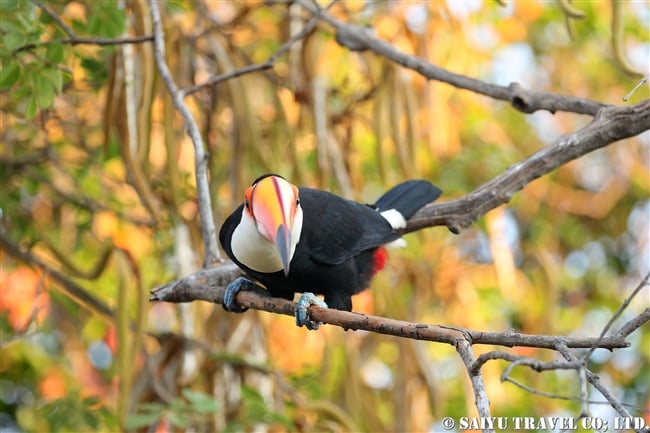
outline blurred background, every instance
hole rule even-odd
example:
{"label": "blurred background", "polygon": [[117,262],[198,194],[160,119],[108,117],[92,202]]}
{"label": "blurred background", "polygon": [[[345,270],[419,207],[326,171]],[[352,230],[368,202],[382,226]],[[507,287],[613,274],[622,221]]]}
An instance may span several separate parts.
{"label": "blurred background", "polygon": [[[157,72],[150,42],[107,46],[56,42],[61,39],[126,37],[153,33],[148,2],[1,1],[1,105],[0,228],[0,431],[46,431],[438,431],[441,417],[475,416],[474,398],[464,367],[453,347],[325,326],[315,333],[294,327],[293,318],[252,311],[235,316],[210,303],[148,304],[149,290],[200,269],[203,258],[191,141]],[[185,98],[198,123],[207,148],[214,217],[218,226],[242,199],[245,188],[261,173],[276,172],[297,184],[321,188],[363,202],[372,202],[389,187],[408,178],[427,178],[445,191],[442,200],[460,197],[561,136],[585,126],[592,119],[576,114],[539,112],[526,116],[502,102],[432,81],[369,52],[352,52],[338,45],[327,25],[320,25],[278,58],[272,68],[200,89]],[[646,132],[583,157],[534,182],[457,237],[441,226],[406,236],[408,248],[392,252],[387,268],[374,281],[371,289],[353,298],[354,310],[392,318],[498,332],[515,329],[523,333],[596,337],[650,267],[650,134]],[[419,2],[340,1],[329,10],[337,19],[365,26],[399,49],[454,72],[505,86],[515,81],[530,89],[548,91],[619,105],[650,65],[648,2],[447,1]],[[284,42],[303,28],[311,16],[299,4],[250,1],[168,1],[162,5],[168,63],[178,87],[189,88],[219,74],[268,60]],[[611,352],[596,349],[588,365],[636,416],[649,415],[650,329],[646,326],[630,335],[631,348]],[[581,402],[537,395],[499,380],[506,364],[496,360],[483,368],[493,416],[579,416]],[[536,390],[563,396],[581,395],[575,371],[534,372],[516,367],[510,377]],[[646,287],[613,326],[617,328],[649,305]],[[553,351],[518,348],[503,350],[548,361],[558,357]],[[614,417],[608,404],[589,406],[593,416]],[[640,87],[628,104],[649,98],[648,85]],[[496,348],[473,346],[477,355]],[[603,400],[597,392],[589,391],[590,399]]]}

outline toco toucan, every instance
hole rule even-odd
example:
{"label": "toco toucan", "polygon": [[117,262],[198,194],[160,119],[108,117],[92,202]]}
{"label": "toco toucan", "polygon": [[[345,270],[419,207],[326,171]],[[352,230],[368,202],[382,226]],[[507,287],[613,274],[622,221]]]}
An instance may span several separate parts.
{"label": "toco toucan", "polygon": [[[426,180],[410,180],[395,186],[378,199],[374,205],[364,205],[321,190],[295,186],[279,175],[268,174],[260,177],[246,190],[244,202],[226,219],[220,230],[220,242],[227,255],[251,278],[263,284],[272,296],[291,300],[296,292],[304,292],[296,310],[296,323],[315,330],[319,325],[308,319],[307,307],[312,304],[350,311],[352,307],[351,296],[367,288],[373,276],[382,269],[387,258],[385,247],[403,242],[398,231],[406,226],[406,220],[424,205],[437,199],[442,191]],[[235,296],[241,290],[260,290],[258,285],[241,276],[227,287],[223,307],[229,311],[246,311],[235,303]],[[325,304],[313,295],[324,295]]]}

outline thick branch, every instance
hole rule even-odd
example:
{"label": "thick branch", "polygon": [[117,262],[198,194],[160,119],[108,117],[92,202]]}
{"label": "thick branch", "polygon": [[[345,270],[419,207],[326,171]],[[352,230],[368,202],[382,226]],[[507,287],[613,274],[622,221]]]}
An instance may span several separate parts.
{"label": "thick branch", "polygon": [[[502,333],[477,331],[445,326],[416,323],[375,316],[324,308],[310,307],[310,319],[354,330],[362,330],[408,338],[445,343],[456,347],[459,341],[464,340],[472,344],[483,344],[510,347],[518,346],[554,349],[560,343],[572,348],[591,348],[594,344],[600,348],[610,349],[629,347],[625,339],[617,336],[608,336],[602,339],[522,334],[510,331]],[[226,285],[242,274],[236,265],[229,263],[217,267],[207,268],[186,277],[153,289],[150,300],[158,302],[189,302],[200,300],[216,303],[222,303]],[[237,304],[250,308],[294,317],[295,303],[287,300],[262,296],[252,292],[241,291],[236,297]]]}
{"label": "thick branch", "polygon": [[455,200],[427,205],[419,211],[409,220],[404,234],[428,227],[439,225],[445,225],[455,234],[470,226],[482,215],[502,204],[507,203],[515,193],[534,180],[554,170],[567,162],[619,140],[637,135],[650,129],[650,99],[631,106],[603,108],[593,122],[576,132],[560,137],[553,145],[543,148],[526,159],[507,168],[504,172],[465,196]]}

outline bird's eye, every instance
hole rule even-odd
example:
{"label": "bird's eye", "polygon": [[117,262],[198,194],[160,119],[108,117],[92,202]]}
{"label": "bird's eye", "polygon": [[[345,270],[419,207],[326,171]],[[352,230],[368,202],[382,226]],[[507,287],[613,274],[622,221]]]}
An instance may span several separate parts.
{"label": "bird's eye", "polygon": [[300,204],[300,199],[298,199],[300,198],[296,199],[296,206],[299,206]]}
{"label": "bird's eye", "polygon": [[249,202],[248,199],[245,199],[245,200],[244,204],[246,209],[249,210],[250,208]]}

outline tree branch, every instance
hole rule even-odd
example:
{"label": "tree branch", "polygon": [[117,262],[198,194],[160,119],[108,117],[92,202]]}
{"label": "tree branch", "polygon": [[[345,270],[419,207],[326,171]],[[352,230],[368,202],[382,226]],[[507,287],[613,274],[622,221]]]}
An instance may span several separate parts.
{"label": "tree branch", "polygon": [[137,44],[154,40],[154,35],[143,35],[141,36],[114,38],[90,37],[76,37],[57,39],[27,44],[15,49],[14,53],[33,49],[39,47],[54,44],[81,45],[83,44],[90,45],[106,46],[130,44]]}
{"label": "tree branch", "polygon": [[[318,23],[320,19],[320,13],[316,13],[309,21],[301,31],[297,33],[280,46],[277,51],[273,54],[265,61],[261,63],[250,65],[222,74],[212,76],[204,82],[182,90],[184,96],[190,95],[200,90],[205,87],[213,86],[221,82],[250,73],[271,69],[279,57],[285,53],[294,43],[302,39],[312,31]],[[335,2],[332,2],[323,9],[326,10]]]}
{"label": "tree branch", "polygon": [[[603,338],[607,333],[613,324],[616,320],[623,312],[627,308],[634,297],[646,286],[650,283],[650,271],[641,281],[628,297],[624,301],[618,309],[610,319],[601,332],[599,338]],[[586,362],[591,356],[596,349],[596,347],[592,347],[591,349],[584,354],[581,358],[582,362]],[[643,317],[643,313],[642,313],[636,318]],[[643,323],[639,323],[639,325],[635,328],[633,330],[638,328]],[[646,309],[646,312],[650,312],[650,309]],[[622,335],[626,336],[630,334],[629,333]]]}
{"label": "tree branch", "polygon": [[645,323],[650,321],[650,308],[646,308],[642,313],[630,320],[625,324],[617,331],[614,333],[614,337],[625,338]]}
{"label": "tree branch", "polygon": [[207,168],[207,157],[200,131],[196,122],[184,100],[183,92],[176,86],[165,60],[165,46],[164,35],[158,0],[149,0],[154,36],[154,57],[159,72],[172,98],[175,107],[181,114],[194,147],[195,165],[195,175],[198,199],[199,212],[201,220],[201,228],[205,251],[204,262],[204,268],[220,260],[220,255],[217,244],[217,232],[212,212],[211,198],[209,188]]}
{"label": "tree branch", "polygon": [[479,371],[487,361],[494,360],[503,360],[511,362],[502,375],[502,381],[507,377],[514,367],[518,365],[524,365],[537,372],[562,369],[576,369],[580,368],[581,364],[572,362],[560,361],[545,362],[534,358],[525,357],[498,351],[492,351],[482,354],[478,357],[471,367],[470,373],[475,373]]}
{"label": "tree branch", "polygon": [[525,90],[515,82],[507,87],[492,84],[473,78],[450,72],[442,68],[433,65],[415,56],[402,53],[392,45],[374,36],[371,30],[343,22],[324,12],[314,3],[304,0],[299,4],[314,15],[318,14],[335,29],[337,42],[353,51],[369,50],[396,63],[413,70],[426,78],[447,83],[455,87],[468,90],[496,99],[510,102],[513,107],[524,113],[532,113],[539,110],[546,110],[552,113],[559,111],[567,111],[581,114],[596,115],[600,109],[608,105],[586,99],[540,91]]}
{"label": "tree branch", "polygon": [[110,323],[113,321],[115,316],[113,310],[103,302],[85,289],[56,270],[50,267],[29,252],[23,251],[20,247],[9,240],[0,229],[0,247],[5,250],[8,254],[24,262],[41,270],[43,273],[52,278],[66,295],[75,301],[79,305],[96,314]]}
{"label": "tree branch", "polygon": [[18,48],[13,52],[17,53],[21,51],[30,50],[42,46],[59,43],[61,44],[76,45],[84,44],[104,46],[130,44],[135,44],[144,42],[153,41],[154,35],[147,35],[131,37],[115,38],[89,37],[79,37],[74,30],[63,21],[60,16],[47,6],[36,0],[31,0],[31,3],[40,9],[54,21],[66,34],[68,38],[37,42],[28,44]]}
{"label": "tree branch", "polygon": [[565,163],[619,140],[637,135],[650,129],[650,100],[646,100],[634,105],[619,107],[610,106],[603,108],[593,122],[578,131],[558,138],[554,144],[538,151],[526,159],[509,167],[502,173],[462,198],[428,205],[419,210],[409,221],[403,232],[407,233],[438,225],[445,225],[454,233],[459,233],[473,224],[479,217],[500,205],[508,202],[514,194],[534,180],[554,170]]}
{"label": "tree branch", "polygon": [[[480,369],[474,370],[473,366],[476,362],[476,360],[471,346],[471,342],[466,339],[459,339],[455,346],[456,350],[461,358],[467,370],[473,390],[475,399],[475,405],[477,408],[479,416],[484,419],[491,419],[491,414],[489,404],[489,400],[483,379]],[[490,432],[495,430],[485,428],[483,432]]]}
{"label": "tree branch", "polygon": [[[595,344],[600,348],[611,349],[630,347],[623,337],[609,336],[602,339],[590,338],[522,334],[511,331],[503,332],[485,332],[445,326],[416,323],[383,317],[311,306],[310,311],[310,319],[352,330],[363,330],[406,338],[444,343],[457,346],[459,341],[464,340],[471,344],[498,345],[508,347],[521,346],[554,349],[559,342],[571,348],[590,348]],[[226,285],[242,274],[241,270],[232,262],[216,267],[203,269],[191,275],[153,289],[150,301],[157,302],[190,302],[198,300],[222,304]],[[252,292],[242,291],[236,297],[238,305],[258,310],[290,316],[294,316],[295,303],[284,299],[263,296]]]}
{"label": "tree branch", "polygon": [[[627,418],[632,418],[631,414],[627,409],[601,382],[599,376],[595,374],[585,367],[583,367],[587,381],[598,390],[620,416]],[[570,362],[580,362],[580,360],[574,356],[572,352],[563,344],[558,344],[556,350],[560,352],[565,359]],[[638,433],[648,432],[648,428],[634,430]]]}
{"label": "tree branch", "polygon": [[62,30],[72,39],[76,38],[77,36],[73,29],[66,24],[61,18],[60,16],[53,11],[47,6],[35,0],[30,1],[39,8],[54,21],[55,21]]}

